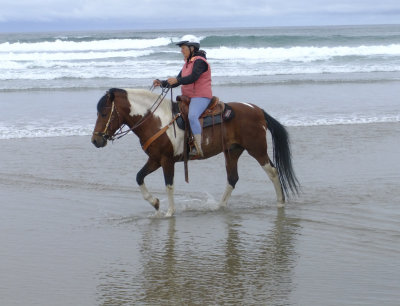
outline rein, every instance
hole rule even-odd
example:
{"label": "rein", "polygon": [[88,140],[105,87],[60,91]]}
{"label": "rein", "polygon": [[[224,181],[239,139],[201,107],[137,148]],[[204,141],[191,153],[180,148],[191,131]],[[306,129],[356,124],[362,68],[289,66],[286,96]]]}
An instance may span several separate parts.
{"label": "rein", "polygon": [[[130,132],[137,128],[145,122],[150,116],[154,114],[163,101],[167,94],[170,89],[170,87],[164,88],[162,86],[162,91],[161,93],[153,104],[148,110],[146,113],[146,115],[141,118],[134,126],[126,130],[122,130],[125,125],[124,123],[119,129],[118,132],[114,133],[114,135],[110,136],[108,136],[108,140],[109,140],[113,141],[121,138],[126,135]],[[112,107],[108,121],[104,130],[102,133],[103,135],[107,135],[108,126],[109,126],[112,116],[114,109],[115,109],[118,117],[118,121],[120,121],[119,118],[119,114],[115,107],[114,102],[113,100],[112,105]],[[154,90],[154,86],[150,86],[150,90]],[[172,94],[172,89],[171,91],[171,96]]]}

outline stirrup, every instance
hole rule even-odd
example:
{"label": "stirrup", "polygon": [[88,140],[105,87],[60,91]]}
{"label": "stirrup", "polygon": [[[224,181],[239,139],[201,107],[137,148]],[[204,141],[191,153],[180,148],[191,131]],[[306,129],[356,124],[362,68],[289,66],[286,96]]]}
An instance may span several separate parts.
{"label": "stirrup", "polygon": [[200,158],[204,157],[204,153],[202,154],[200,154],[195,145],[194,145],[189,152],[189,156],[192,157],[202,157]]}
{"label": "stirrup", "polygon": [[198,156],[199,156],[199,152],[198,154],[197,150],[195,146],[193,146],[189,153],[189,156],[193,157]]}

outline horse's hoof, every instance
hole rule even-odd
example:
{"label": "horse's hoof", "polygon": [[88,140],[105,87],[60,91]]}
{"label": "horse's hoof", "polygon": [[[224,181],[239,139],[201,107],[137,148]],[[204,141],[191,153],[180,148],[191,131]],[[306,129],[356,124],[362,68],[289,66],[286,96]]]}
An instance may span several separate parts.
{"label": "horse's hoof", "polygon": [[174,215],[175,211],[175,209],[168,209],[167,214],[166,212],[165,217],[172,217]]}
{"label": "horse's hoof", "polygon": [[284,208],[285,207],[285,203],[283,202],[278,202],[277,204],[277,208]]}
{"label": "horse's hoof", "polygon": [[160,207],[160,202],[158,198],[156,198],[155,201],[154,205],[153,203],[154,208],[158,211]]}
{"label": "horse's hoof", "polygon": [[222,202],[218,204],[218,209],[223,210],[228,208],[228,204],[226,202]]}
{"label": "horse's hoof", "polygon": [[162,217],[162,212],[159,210],[157,210],[154,215],[155,218],[162,218],[163,216]]}

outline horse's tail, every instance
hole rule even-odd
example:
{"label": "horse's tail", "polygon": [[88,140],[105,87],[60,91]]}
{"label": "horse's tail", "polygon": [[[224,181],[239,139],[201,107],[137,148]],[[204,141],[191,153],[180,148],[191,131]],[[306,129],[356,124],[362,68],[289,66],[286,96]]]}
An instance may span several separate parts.
{"label": "horse's tail", "polygon": [[289,136],[284,126],[264,111],[264,115],[267,125],[268,130],[271,132],[273,145],[273,158],[275,166],[278,172],[281,184],[284,192],[286,196],[289,196],[289,190],[293,195],[297,195],[299,192],[299,183],[295,175],[292,165],[292,161],[290,147]]}

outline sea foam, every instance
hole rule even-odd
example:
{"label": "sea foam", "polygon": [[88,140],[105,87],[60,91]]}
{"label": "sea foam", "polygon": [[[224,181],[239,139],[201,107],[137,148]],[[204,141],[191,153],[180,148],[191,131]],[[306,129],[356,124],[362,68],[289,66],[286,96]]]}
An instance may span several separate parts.
{"label": "sea foam", "polygon": [[[92,134],[93,129],[93,125],[81,124],[83,125],[59,126],[49,126],[34,124],[27,124],[22,126],[0,126],[0,139],[40,138],[49,137],[82,136],[88,136]],[[327,126],[338,125],[368,124],[375,123],[385,123],[400,122],[400,114],[395,114],[393,115],[389,115],[367,116],[366,115],[352,116],[338,115],[329,117],[295,116],[288,116],[276,117],[283,125],[291,127]]]}

